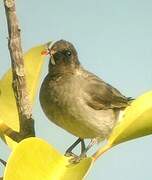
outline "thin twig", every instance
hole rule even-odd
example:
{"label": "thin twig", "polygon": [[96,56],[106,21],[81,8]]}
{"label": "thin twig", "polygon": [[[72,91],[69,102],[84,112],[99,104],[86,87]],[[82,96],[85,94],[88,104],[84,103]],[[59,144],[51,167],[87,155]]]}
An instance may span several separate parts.
{"label": "thin twig", "polygon": [[13,81],[12,84],[16,101],[18,112],[20,124],[20,130],[17,140],[19,140],[23,139],[27,137],[34,136],[35,134],[34,126],[34,122],[32,118],[32,106],[29,100],[26,84],[26,80],[25,76],[24,67],[23,54],[21,44],[20,29],[18,24],[18,20],[16,14],[15,0],[4,0],[5,11],[7,20],[9,38],[8,41],[8,46],[10,53],[12,68]]}

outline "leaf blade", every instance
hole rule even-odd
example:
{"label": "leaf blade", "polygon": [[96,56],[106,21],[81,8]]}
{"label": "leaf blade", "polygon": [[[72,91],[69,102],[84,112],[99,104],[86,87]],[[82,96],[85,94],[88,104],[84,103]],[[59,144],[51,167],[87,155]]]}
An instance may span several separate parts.
{"label": "leaf blade", "polygon": [[[24,180],[30,179],[37,180],[66,180],[64,179],[69,180],[73,179],[74,180],[81,179],[85,176],[92,164],[92,158],[87,158],[75,165],[70,165],[68,161],[69,159],[61,154],[53,148],[53,147],[43,140],[39,138],[28,138],[19,143],[17,146],[13,151],[8,161],[5,171],[4,176],[4,180],[19,180],[17,179]],[[32,146],[32,150],[31,152],[31,148]]]}
{"label": "leaf blade", "polygon": [[144,94],[132,102],[131,106],[126,109],[122,118],[118,124],[116,125],[108,139],[108,144],[109,142],[113,146],[123,142],[147,135],[152,134],[152,91],[151,91]]}

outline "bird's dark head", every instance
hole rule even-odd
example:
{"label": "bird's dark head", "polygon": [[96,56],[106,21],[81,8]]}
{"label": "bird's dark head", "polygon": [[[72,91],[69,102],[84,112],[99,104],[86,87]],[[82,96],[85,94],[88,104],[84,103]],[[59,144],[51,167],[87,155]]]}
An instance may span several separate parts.
{"label": "bird's dark head", "polygon": [[68,71],[72,71],[78,67],[80,63],[79,62],[76,50],[74,46],[69,42],[64,40],[59,40],[52,44],[52,45],[49,49],[50,58],[49,67],[49,72],[59,73],[63,72],[63,73]]}

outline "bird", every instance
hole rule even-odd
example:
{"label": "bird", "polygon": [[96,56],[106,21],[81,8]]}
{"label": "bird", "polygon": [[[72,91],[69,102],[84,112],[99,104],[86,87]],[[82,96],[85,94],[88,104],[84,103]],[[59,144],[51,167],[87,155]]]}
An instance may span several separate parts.
{"label": "bird", "polygon": [[[130,97],[127,97],[122,94],[115,88],[109,84],[99,77],[85,69],[81,64],[79,60],[77,51],[72,43],[62,39],[57,41],[56,41],[48,48],[47,52],[50,56],[48,68],[48,73],[44,79],[41,86],[40,91],[40,103],[43,110],[48,119],[60,127],[72,134],[78,138],[76,142],[70,146],[66,152],[66,154],[71,153],[75,146],[81,142],[81,153],[79,157],[83,157],[90,148],[96,143],[108,138],[112,130],[119,118],[120,113],[128,106],[130,105],[131,99]],[[84,139],[91,139],[89,145],[85,148]]]}

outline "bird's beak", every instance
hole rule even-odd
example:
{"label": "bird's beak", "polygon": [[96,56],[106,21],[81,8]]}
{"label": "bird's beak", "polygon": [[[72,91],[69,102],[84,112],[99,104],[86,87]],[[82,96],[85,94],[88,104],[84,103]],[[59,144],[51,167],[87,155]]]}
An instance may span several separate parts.
{"label": "bird's beak", "polygon": [[42,55],[46,56],[49,55],[50,55],[50,58],[52,65],[55,65],[55,61],[53,56],[56,52],[56,51],[48,49],[46,49],[42,51],[41,54]]}
{"label": "bird's beak", "polygon": [[56,51],[48,49],[44,49],[41,53],[41,55],[45,55],[46,56],[50,54],[50,56],[53,56],[56,52]]}
{"label": "bird's beak", "polygon": [[45,50],[41,51],[41,55],[47,56],[49,54],[49,50],[47,49],[43,49]]}
{"label": "bird's beak", "polygon": [[46,56],[50,54],[52,57],[55,53],[53,49],[52,51],[51,49],[55,42],[49,42],[46,46],[46,47],[43,51],[42,49],[41,55],[42,55]]}
{"label": "bird's beak", "polygon": [[50,59],[52,64],[55,65],[55,61],[53,56],[56,52],[52,50],[51,51],[48,49],[44,50],[41,52],[41,56],[42,55],[46,56],[50,54]]}
{"label": "bird's beak", "polygon": [[54,57],[53,57],[56,52],[56,51],[52,49],[52,47],[54,43],[55,42],[51,43],[50,43],[47,48],[48,49],[43,50],[41,53],[41,55],[48,56],[46,55],[50,55],[51,58],[50,58],[52,65],[55,65],[55,62]]}

